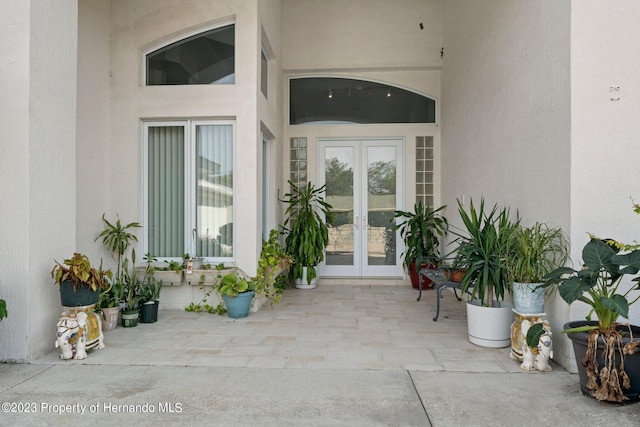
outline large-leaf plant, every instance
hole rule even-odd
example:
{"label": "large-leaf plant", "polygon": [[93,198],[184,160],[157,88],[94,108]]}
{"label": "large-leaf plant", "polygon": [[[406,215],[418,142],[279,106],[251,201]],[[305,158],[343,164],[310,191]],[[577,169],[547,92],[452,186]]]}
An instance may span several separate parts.
{"label": "large-leaf plant", "polygon": [[415,272],[419,271],[420,267],[423,262],[436,262],[440,257],[440,243],[439,238],[447,235],[449,227],[448,220],[441,213],[447,205],[434,209],[427,205],[425,206],[421,201],[414,205],[414,211],[404,211],[398,210],[394,211],[394,218],[403,220],[394,226],[394,231],[399,230],[405,246],[405,250],[402,254],[405,266],[409,268],[411,263],[415,263]]}
{"label": "large-leaf plant", "polygon": [[315,267],[324,260],[324,251],[329,241],[327,223],[333,222],[332,206],[322,196],[325,190],[325,186],[317,187],[310,182],[299,186],[289,181],[291,192],[285,194],[282,200],[287,206],[285,213],[285,220],[282,231],[286,236],[285,242],[286,250],[293,260],[291,275],[293,279],[299,279],[303,277],[303,268],[307,266],[307,280],[309,284],[317,275]]}

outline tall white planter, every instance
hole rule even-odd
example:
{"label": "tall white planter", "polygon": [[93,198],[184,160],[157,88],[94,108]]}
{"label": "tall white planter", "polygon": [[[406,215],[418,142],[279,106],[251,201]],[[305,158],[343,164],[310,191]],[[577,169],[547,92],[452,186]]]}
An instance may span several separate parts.
{"label": "tall white planter", "polygon": [[303,267],[303,277],[300,279],[295,279],[295,287],[298,289],[312,289],[316,288],[318,280],[317,276],[311,280],[311,283],[308,283],[307,278],[307,273],[308,269],[307,267]]}
{"label": "tall white planter", "polygon": [[494,301],[494,307],[483,307],[479,300],[474,300],[467,303],[468,334],[470,342],[479,346],[491,348],[501,348],[510,346],[511,340],[511,326],[513,319],[512,304],[502,301]]}

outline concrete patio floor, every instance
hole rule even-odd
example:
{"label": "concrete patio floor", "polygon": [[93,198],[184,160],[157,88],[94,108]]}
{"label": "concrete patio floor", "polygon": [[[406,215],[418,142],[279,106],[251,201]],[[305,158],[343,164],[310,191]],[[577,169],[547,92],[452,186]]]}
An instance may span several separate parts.
{"label": "concrete patio floor", "polygon": [[[610,405],[581,395],[577,376],[555,365],[553,373],[521,372],[518,362],[509,359],[509,349],[484,349],[467,341],[465,305],[445,291],[439,322],[432,322],[435,311],[434,292],[426,291],[421,302],[416,302],[417,292],[408,285],[322,285],[313,291],[286,290],[281,303],[236,320],[224,316],[160,310],[159,322],[105,332],[106,349],[91,352],[83,361],[61,361],[55,349],[30,365],[0,365],[0,395],[2,402],[35,404],[33,413],[8,412],[0,415],[0,425],[87,425],[97,421],[140,426],[161,423],[170,425],[377,426],[576,425],[590,425],[640,426],[640,404]],[[59,413],[61,405],[68,405],[77,412]]]}

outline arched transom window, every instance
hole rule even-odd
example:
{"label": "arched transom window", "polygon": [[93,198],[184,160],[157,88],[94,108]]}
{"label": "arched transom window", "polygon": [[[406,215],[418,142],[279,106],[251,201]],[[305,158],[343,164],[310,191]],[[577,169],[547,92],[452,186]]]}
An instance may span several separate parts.
{"label": "arched transom window", "polygon": [[344,78],[315,77],[290,79],[290,125],[317,123],[357,123],[362,124],[385,123],[436,123],[436,103],[434,99],[408,90],[386,84],[369,81]]}

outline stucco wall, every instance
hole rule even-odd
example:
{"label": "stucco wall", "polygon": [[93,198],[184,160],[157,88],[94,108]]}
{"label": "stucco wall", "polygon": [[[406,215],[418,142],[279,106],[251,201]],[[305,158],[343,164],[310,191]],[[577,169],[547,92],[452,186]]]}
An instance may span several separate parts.
{"label": "stucco wall", "polygon": [[55,257],[69,256],[75,249],[75,131],[76,83],[77,3],[50,1],[15,4],[5,10],[0,18],[0,48],[3,53],[0,63],[0,77],[11,84],[2,85],[1,98],[5,101],[0,106],[6,130],[3,134],[0,174],[3,184],[0,192],[4,201],[0,207],[0,296],[8,302],[9,317],[0,323],[0,360],[30,361],[52,349],[52,330],[60,310],[59,294],[49,275]]}
{"label": "stucco wall", "polygon": [[409,67],[440,65],[440,50],[442,46],[442,0],[322,0],[283,0],[283,32],[284,68],[290,70],[301,70],[335,68],[354,69],[396,66]]}
{"label": "stucco wall", "polygon": [[[116,0],[112,2],[111,88],[112,92],[111,117],[111,177],[112,211],[119,214],[124,221],[145,221],[142,217],[142,149],[141,124],[144,119],[201,118],[233,118],[236,122],[234,228],[236,232],[235,250],[237,265],[249,274],[255,270],[261,239],[259,233],[258,174],[260,122],[258,118],[259,68],[261,32],[256,1],[236,0],[223,0],[215,1],[195,0],[183,2],[150,0],[133,2]],[[209,25],[236,22],[235,60],[236,83],[232,85],[155,86],[145,87],[143,80],[143,53],[192,30],[203,29]],[[189,290],[167,289],[160,296],[164,308],[184,308],[184,301],[190,300]],[[273,122],[268,105],[261,114],[265,121]],[[277,29],[270,17],[265,17],[265,28]],[[142,254],[142,247],[138,244],[137,251]],[[272,38],[278,43],[278,34]]]}
{"label": "stucco wall", "polygon": [[[301,76],[347,77],[380,82],[412,90],[439,100],[440,96],[440,77],[442,37],[442,0],[403,0],[395,2],[363,0],[341,1],[283,0],[284,101],[287,106],[289,79]],[[437,124],[425,125],[364,125],[314,126],[308,125],[288,126],[288,111],[286,107],[282,118],[285,128],[285,141],[292,137],[308,137],[309,175],[313,182],[316,178],[316,145],[318,138],[399,137],[406,141],[405,152],[408,159],[413,159],[415,151],[415,136],[434,136],[438,157],[440,129]],[[415,162],[407,160],[405,171],[405,206],[412,206],[415,200]],[[285,174],[282,184],[284,190],[288,190],[286,183],[289,174]],[[285,150],[283,164],[288,165],[289,153]],[[440,168],[436,161],[436,177]],[[436,200],[439,201],[439,193],[436,189]]]}
{"label": "stucco wall", "polygon": [[[475,2],[450,0],[444,3],[444,53],[442,77],[442,190],[444,201],[449,207],[448,216],[455,225],[460,225],[456,199],[471,198],[477,203],[482,195],[491,206],[495,202],[519,212],[525,225],[538,221],[562,227],[569,233],[571,205],[571,170],[569,44],[570,2],[537,2],[502,0]],[[560,298],[554,298],[546,307],[554,331],[559,333],[569,311]],[[567,341],[558,333],[554,343],[555,361],[567,366]]]}
{"label": "stucco wall", "polygon": [[77,142],[76,151],[78,161],[76,167],[77,187],[77,250],[87,254],[96,265],[103,258],[105,265],[111,265],[110,255],[104,249],[102,243],[93,241],[104,227],[100,216],[106,212],[108,220],[113,220],[115,216],[111,208],[112,193],[110,180],[111,170],[110,72],[110,0],[89,0],[78,2],[78,45]]}
{"label": "stucco wall", "polygon": [[[630,196],[640,203],[640,169],[637,162],[640,157],[640,81],[638,77],[640,58],[638,52],[640,3],[630,0],[603,3],[595,0],[572,1],[571,50],[571,105],[572,117],[571,126],[572,144],[571,159],[572,213],[571,220],[574,264],[580,260],[580,251],[588,239],[587,233],[626,242],[640,241],[640,216],[633,213]],[[570,312],[570,319],[582,319],[587,312],[585,304],[575,303]],[[629,321],[636,325],[640,325],[640,306],[636,305],[632,307]],[[611,87],[620,87],[612,92]],[[637,291],[630,295],[638,296]]]}

